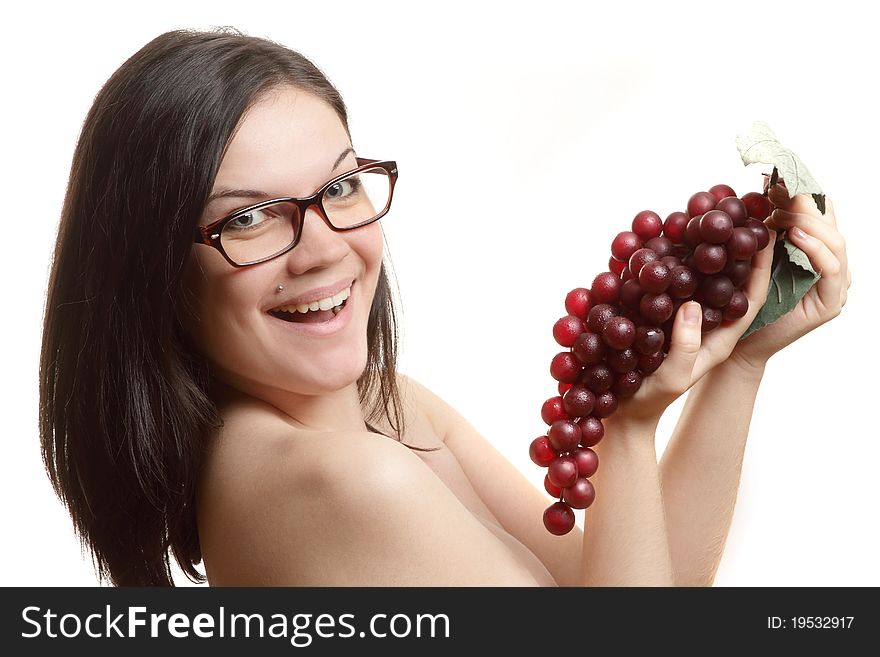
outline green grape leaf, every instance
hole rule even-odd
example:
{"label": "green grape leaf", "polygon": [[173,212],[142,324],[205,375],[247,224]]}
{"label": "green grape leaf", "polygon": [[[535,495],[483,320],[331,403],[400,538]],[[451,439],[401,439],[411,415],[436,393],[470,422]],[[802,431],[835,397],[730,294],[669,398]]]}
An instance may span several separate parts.
{"label": "green grape leaf", "polygon": [[825,213],[825,196],[818,184],[798,156],[780,143],[774,133],[764,121],[757,121],[744,133],[736,135],[736,144],[744,165],[755,163],[771,164],[778,169],[778,174],[785,182],[786,188],[790,197],[797,194],[808,194],[812,196],[820,212]]}

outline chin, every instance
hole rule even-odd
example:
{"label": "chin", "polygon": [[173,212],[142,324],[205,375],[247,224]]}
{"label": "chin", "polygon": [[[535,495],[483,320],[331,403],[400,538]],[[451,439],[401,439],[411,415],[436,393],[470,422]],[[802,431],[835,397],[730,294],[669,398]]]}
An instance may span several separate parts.
{"label": "chin", "polygon": [[365,370],[367,361],[365,350],[361,357],[348,353],[341,363],[339,358],[323,363],[321,358],[311,362],[307,367],[290,373],[286,381],[279,381],[280,387],[291,389],[300,389],[309,394],[318,394],[331,392],[342,389],[357,382]]}

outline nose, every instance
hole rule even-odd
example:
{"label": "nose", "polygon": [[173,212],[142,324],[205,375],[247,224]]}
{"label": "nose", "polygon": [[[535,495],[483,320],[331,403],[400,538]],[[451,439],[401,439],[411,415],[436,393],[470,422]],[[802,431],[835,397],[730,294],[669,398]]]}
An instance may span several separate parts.
{"label": "nose", "polygon": [[315,208],[311,207],[306,211],[302,226],[302,232],[297,246],[287,254],[287,266],[291,274],[299,275],[312,269],[330,266],[338,262],[346,256],[350,249],[344,233],[333,230]]}

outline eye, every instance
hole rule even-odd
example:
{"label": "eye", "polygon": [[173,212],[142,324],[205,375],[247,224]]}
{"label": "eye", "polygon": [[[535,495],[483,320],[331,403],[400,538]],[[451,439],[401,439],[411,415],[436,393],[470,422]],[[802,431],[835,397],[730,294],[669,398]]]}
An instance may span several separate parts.
{"label": "eye", "polygon": [[227,227],[235,229],[243,229],[253,227],[257,225],[265,219],[265,213],[261,210],[256,210],[239,216],[230,221]]}
{"label": "eye", "polygon": [[342,199],[355,194],[360,190],[361,182],[359,176],[354,176],[337,182],[330,186],[325,193],[325,198],[332,200]]}

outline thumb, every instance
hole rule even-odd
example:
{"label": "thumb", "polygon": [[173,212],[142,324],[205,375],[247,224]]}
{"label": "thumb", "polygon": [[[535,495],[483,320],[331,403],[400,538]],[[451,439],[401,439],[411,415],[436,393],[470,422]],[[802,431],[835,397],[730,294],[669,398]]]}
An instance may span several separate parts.
{"label": "thumb", "polygon": [[675,318],[672,330],[669,353],[663,362],[663,375],[671,389],[670,392],[683,393],[690,385],[693,371],[701,345],[701,338],[702,310],[700,304],[694,301],[690,301],[680,306]]}

